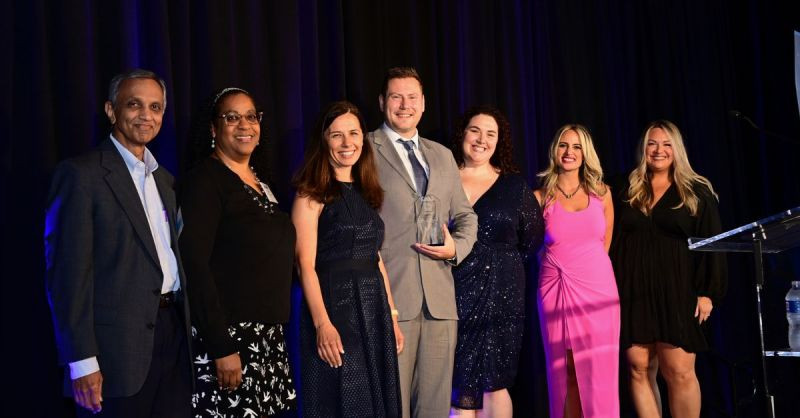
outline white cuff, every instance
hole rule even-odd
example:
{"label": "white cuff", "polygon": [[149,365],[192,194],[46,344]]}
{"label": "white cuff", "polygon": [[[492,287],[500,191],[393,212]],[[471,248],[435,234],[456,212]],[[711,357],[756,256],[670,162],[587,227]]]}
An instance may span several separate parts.
{"label": "white cuff", "polygon": [[70,372],[70,376],[72,380],[74,380],[98,371],[100,370],[98,362],[96,357],[92,357],[78,361],[69,363]]}

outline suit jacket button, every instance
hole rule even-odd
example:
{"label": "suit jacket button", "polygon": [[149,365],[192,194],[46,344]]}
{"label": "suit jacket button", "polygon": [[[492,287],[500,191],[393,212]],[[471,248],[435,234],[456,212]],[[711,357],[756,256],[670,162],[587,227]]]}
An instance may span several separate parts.
{"label": "suit jacket button", "polygon": [[154,323],[150,322],[151,323],[147,323],[146,327],[151,330],[154,329],[155,325]]}

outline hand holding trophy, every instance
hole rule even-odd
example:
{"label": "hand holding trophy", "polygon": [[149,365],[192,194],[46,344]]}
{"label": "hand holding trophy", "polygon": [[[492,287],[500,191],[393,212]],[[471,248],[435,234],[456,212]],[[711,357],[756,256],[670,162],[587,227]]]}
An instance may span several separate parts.
{"label": "hand holding trophy", "polygon": [[415,211],[417,227],[417,242],[415,245],[415,249],[422,254],[434,259],[443,260],[449,260],[456,256],[455,244],[450,234],[446,224],[442,222],[439,216],[438,205],[439,203],[436,197],[429,195],[417,199],[415,203]]}

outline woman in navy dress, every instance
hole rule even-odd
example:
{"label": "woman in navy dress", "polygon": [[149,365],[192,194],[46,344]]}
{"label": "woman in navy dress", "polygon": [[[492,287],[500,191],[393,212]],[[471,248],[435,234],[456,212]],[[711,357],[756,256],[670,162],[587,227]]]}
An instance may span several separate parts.
{"label": "woman in navy dress", "polygon": [[489,107],[479,107],[468,110],[457,127],[452,146],[454,157],[459,165],[462,185],[479,218],[478,239],[468,257],[453,270],[459,321],[451,403],[457,416],[475,416],[512,417],[512,405],[508,390],[515,380],[524,325],[525,311],[525,261],[541,245],[543,237],[543,223],[541,211],[530,188],[513,163],[509,122],[499,110]]}
{"label": "woman in navy dress", "polygon": [[384,225],[376,210],[382,204],[383,192],[379,185],[371,148],[364,139],[365,125],[358,109],[351,102],[334,102],[323,112],[311,136],[304,164],[294,181],[298,191],[291,217],[297,229],[296,252],[304,295],[301,323],[303,417],[399,417],[401,412],[397,355],[402,349],[403,339],[397,323],[397,317],[385,268],[378,252],[383,240]]}

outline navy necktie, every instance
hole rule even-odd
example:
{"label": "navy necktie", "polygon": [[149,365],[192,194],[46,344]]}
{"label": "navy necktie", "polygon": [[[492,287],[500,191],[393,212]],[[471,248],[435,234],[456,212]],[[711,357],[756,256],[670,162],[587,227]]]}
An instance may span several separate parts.
{"label": "navy necktie", "polygon": [[406,149],[411,164],[415,182],[417,189],[417,193],[421,196],[425,196],[427,191],[427,185],[428,181],[427,176],[423,167],[417,158],[414,152],[414,142],[410,140],[406,141],[407,140],[398,139],[397,141],[401,143]]}

